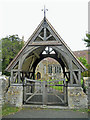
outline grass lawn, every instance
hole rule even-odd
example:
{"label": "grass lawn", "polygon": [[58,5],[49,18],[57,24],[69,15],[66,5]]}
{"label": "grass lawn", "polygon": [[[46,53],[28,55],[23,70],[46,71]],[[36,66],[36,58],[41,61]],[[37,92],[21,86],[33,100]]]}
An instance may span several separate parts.
{"label": "grass lawn", "polygon": [[[63,86],[50,86],[51,88],[61,91],[63,90]],[[58,85],[63,85],[63,81],[60,81],[56,83],[56,85],[58,84]],[[50,83],[52,85],[53,83]],[[54,83],[55,84],[55,83]]]}
{"label": "grass lawn", "polygon": [[[60,81],[55,83],[55,81],[53,84],[53,81],[56,79],[49,79],[51,80],[47,80],[47,82],[52,81],[52,82],[47,84],[48,85],[52,85],[48,87],[55,89],[56,90],[62,91],[63,90],[63,86],[51,86],[53,85],[57,84],[55,85],[59,84],[57,85],[63,85],[63,81]],[[42,81],[43,83],[43,80],[39,80]]]}
{"label": "grass lawn", "polygon": [[2,108],[2,116],[9,115],[9,114],[13,114],[21,110],[21,108],[10,106],[5,104]]}
{"label": "grass lawn", "polygon": [[30,107],[23,107],[22,110],[50,110],[54,111],[52,110],[60,111],[64,110],[62,111],[72,111],[77,112],[75,111],[82,112],[86,112],[86,113],[90,112],[90,109],[83,109],[85,108],[81,109],[65,109],[53,108],[42,108],[36,107],[38,108]]}
{"label": "grass lawn", "polygon": [[[56,85],[54,84],[58,85],[56,84],[60,85],[63,85],[63,81],[61,81],[54,83],[56,82],[53,83],[54,80],[57,80],[55,79],[50,79],[45,81],[48,81],[46,82],[52,81],[52,83],[48,83],[48,85]],[[63,91],[63,86],[50,86],[48,87],[52,88],[56,90]],[[81,85],[83,85],[83,79],[81,79]],[[39,81],[43,82],[44,81],[40,79]],[[67,78],[66,81],[68,81]]]}

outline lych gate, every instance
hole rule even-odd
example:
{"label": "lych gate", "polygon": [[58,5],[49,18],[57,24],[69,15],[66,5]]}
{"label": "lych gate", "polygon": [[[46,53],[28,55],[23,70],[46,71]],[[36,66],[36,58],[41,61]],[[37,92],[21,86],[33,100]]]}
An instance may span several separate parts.
{"label": "lych gate", "polygon": [[[11,85],[14,86],[19,86],[19,85],[23,86],[23,104],[45,104],[43,105],[52,104],[65,105],[69,104],[68,101],[68,94],[67,89],[71,87],[71,88],[76,87],[81,87],[81,72],[85,71],[86,69],[76,57],[67,45],[62,39],[49,22],[46,18],[45,16],[44,18],[36,29],[32,35],[28,40],[25,45],[13,60],[6,69],[7,71],[11,72]],[[39,80],[35,80],[35,70],[38,63],[46,57],[50,57],[53,58],[59,62],[62,68],[63,72],[63,79],[48,81]],[[62,94],[59,90],[60,85],[61,86],[63,86],[63,91]],[[54,100],[52,100],[52,95],[53,97]],[[55,89],[53,88],[58,87]],[[41,76],[39,75],[38,75],[39,77]]]}

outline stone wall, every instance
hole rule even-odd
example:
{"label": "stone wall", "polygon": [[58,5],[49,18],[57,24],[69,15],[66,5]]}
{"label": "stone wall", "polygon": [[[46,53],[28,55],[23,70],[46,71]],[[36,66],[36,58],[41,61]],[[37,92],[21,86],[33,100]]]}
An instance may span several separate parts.
{"label": "stone wall", "polygon": [[88,106],[90,109],[90,77],[83,77],[84,81],[84,85],[86,89],[86,93],[88,97]]}
{"label": "stone wall", "polygon": [[2,104],[6,103],[17,106],[17,107],[21,107],[23,102],[23,86],[18,85],[20,86],[9,86],[9,78],[8,78],[5,76],[1,76],[0,83],[1,83],[2,93]]}
{"label": "stone wall", "polygon": [[[19,107],[21,107],[23,104],[23,86],[10,86],[8,89],[9,84],[7,79],[2,79],[1,82],[2,80],[1,84],[2,82],[2,93],[3,103],[5,103],[5,102],[16,106]],[[68,105],[70,109],[75,108],[87,108],[89,103],[90,103],[90,95],[89,95],[90,92],[87,92],[88,94],[87,96],[83,91],[82,87],[69,87],[67,88],[68,90]],[[88,85],[88,81],[90,81],[89,77],[88,79],[84,79],[85,83],[85,87],[86,86]],[[90,87],[90,86],[88,86],[88,90]]]}
{"label": "stone wall", "polygon": [[9,84],[9,79],[4,76],[2,76],[0,80],[1,80],[1,84],[2,88],[1,86],[2,90],[2,104],[6,103],[5,102],[5,96],[8,90]]}
{"label": "stone wall", "polygon": [[6,92],[5,98],[5,102],[11,104],[11,105],[15,105],[17,107],[21,107],[23,103],[23,86],[10,86],[7,93]]}
{"label": "stone wall", "polygon": [[88,87],[90,86],[89,83],[90,77],[83,77],[84,82],[84,86],[86,90],[86,94],[88,95]]}
{"label": "stone wall", "polygon": [[88,103],[87,96],[83,91],[82,87],[68,87],[68,104],[69,108],[88,108]]}
{"label": "stone wall", "polygon": [[[1,120],[2,117],[2,81],[0,77],[0,120]],[[0,76],[1,77],[1,76]]]}

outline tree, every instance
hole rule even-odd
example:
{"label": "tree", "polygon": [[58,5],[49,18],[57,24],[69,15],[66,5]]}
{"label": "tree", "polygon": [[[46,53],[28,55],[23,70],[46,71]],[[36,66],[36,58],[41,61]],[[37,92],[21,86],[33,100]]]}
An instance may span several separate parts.
{"label": "tree", "polygon": [[2,41],[0,39],[0,75],[2,71],[2,51],[1,53],[2,49]]}
{"label": "tree", "polygon": [[90,77],[90,63],[89,65],[85,57],[78,57],[78,58],[83,65],[87,68],[87,71],[83,72],[82,75],[84,77]]}
{"label": "tree", "polygon": [[87,44],[86,47],[90,47],[90,34],[86,34],[87,39],[84,39],[84,40],[86,43]]}
{"label": "tree", "polygon": [[86,61],[85,55],[84,57],[80,57],[78,58],[83,65],[87,68],[88,66],[87,59]]}
{"label": "tree", "polygon": [[17,36],[19,35],[10,35],[6,37],[1,39],[2,41],[2,74],[9,75],[5,70],[5,69],[8,65],[13,59],[16,55],[21,49],[24,45],[24,41]]}

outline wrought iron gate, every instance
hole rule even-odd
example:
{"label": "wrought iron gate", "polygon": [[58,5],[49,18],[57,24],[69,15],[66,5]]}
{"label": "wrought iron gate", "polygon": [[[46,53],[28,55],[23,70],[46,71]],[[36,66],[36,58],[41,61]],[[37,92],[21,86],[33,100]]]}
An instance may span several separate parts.
{"label": "wrought iron gate", "polygon": [[24,97],[23,102],[25,104],[35,104],[40,105],[38,104],[43,105],[67,105],[67,87],[65,79],[57,80],[49,80],[45,81],[41,80],[37,80],[25,79],[24,84],[24,94],[23,99]]}

